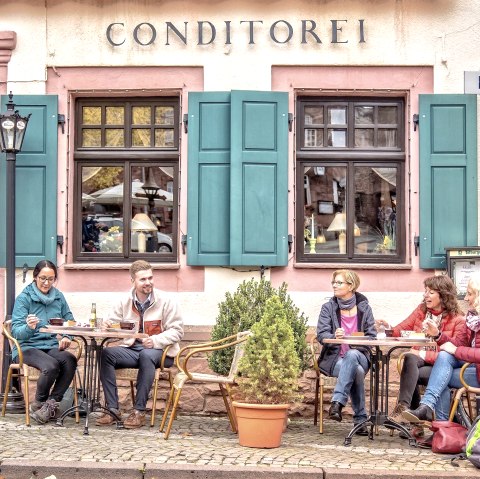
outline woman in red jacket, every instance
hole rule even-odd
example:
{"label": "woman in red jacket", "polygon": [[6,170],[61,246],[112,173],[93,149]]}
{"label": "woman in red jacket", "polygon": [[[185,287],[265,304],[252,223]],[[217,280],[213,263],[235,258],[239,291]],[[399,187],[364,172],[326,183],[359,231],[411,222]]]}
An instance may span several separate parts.
{"label": "woman in red jacket", "polygon": [[[401,336],[401,330],[408,330],[418,332],[423,332],[437,342],[444,335],[454,339],[460,334],[464,326],[464,319],[458,305],[455,286],[449,277],[442,275],[429,277],[424,280],[425,289],[423,302],[402,322],[393,328],[393,337]],[[438,356],[438,347],[431,348],[417,347],[410,350],[404,357],[403,365],[400,377],[400,384],[398,402],[389,418],[397,422],[403,422],[402,413],[410,408],[414,409],[418,407],[420,402],[420,394],[418,390],[418,385],[426,385],[434,363]],[[389,327],[388,322],[380,320],[376,323]]]}
{"label": "woman in red jacket", "polygon": [[432,420],[434,410],[436,420],[443,421],[448,420],[450,409],[450,388],[461,388],[460,373],[462,365],[466,362],[474,363],[465,369],[464,378],[467,384],[476,388],[480,387],[480,319],[478,311],[480,310],[480,275],[476,274],[471,277],[468,284],[465,298],[468,302],[470,308],[466,316],[466,322],[461,334],[455,338],[450,338],[443,334],[439,341],[441,351],[436,361],[425,393],[418,408],[412,411],[408,410],[403,413],[404,418],[413,423]]}

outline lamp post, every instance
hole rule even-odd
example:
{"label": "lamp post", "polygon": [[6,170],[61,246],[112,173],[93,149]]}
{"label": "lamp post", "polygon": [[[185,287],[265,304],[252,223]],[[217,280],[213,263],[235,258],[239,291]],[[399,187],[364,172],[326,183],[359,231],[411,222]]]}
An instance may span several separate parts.
{"label": "lamp post", "polygon": [[[12,314],[15,298],[15,258],[16,254],[15,247],[15,189],[16,157],[17,153],[21,151],[25,133],[30,115],[23,118],[15,108],[12,92],[10,92],[7,106],[7,110],[4,114],[0,114],[0,148],[2,152],[6,153],[6,223],[5,227],[6,235],[6,299],[5,303],[6,315],[6,319],[10,319]],[[2,375],[2,397],[5,393],[6,379],[10,363],[10,348],[8,340],[4,338],[3,350]],[[13,404],[7,403],[7,406],[17,405],[13,409],[25,410],[18,402],[23,402],[23,396],[17,385],[17,393],[21,398],[16,397],[17,401],[15,405],[15,395],[12,395]]]}

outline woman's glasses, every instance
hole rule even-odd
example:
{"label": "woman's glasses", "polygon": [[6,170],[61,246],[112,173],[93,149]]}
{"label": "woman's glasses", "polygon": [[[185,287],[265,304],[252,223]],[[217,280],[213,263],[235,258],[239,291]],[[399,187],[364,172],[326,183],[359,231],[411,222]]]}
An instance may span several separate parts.
{"label": "woman's glasses", "polygon": [[341,286],[345,284],[351,284],[347,282],[337,281],[332,281],[331,284],[333,286]]}
{"label": "woman's glasses", "polygon": [[38,280],[42,283],[47,283],[45,282],[52,283],[57,279],[54,277],[37,277]]}

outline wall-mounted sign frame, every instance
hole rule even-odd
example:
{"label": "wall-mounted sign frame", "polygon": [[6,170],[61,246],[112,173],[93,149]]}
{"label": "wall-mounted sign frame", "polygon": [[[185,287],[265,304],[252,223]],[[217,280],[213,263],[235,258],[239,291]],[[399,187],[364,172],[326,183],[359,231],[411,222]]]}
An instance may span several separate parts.
{"label": "wall-mounted sign frame", "polygon": [[477,246],[473,247],[458,247],[446,248],[447,272],[450,277],[456,286],[458,295],[458,299],[464,299],[467,289],[468,282],[472,273],[480,273],[480,247]]}

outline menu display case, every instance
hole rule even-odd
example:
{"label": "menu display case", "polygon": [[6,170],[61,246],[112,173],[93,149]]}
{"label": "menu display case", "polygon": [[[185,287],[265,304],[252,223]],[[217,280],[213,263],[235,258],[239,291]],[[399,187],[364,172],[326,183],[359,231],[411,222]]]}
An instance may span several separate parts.
{"label": "menu display case", "polygon": [[470,277],[474,273],[480,273],[480,247],[474,246],[476,247],[468,247],[446,248],[447,272],[449,276],[457,287],[458,299],[464,299]]}

